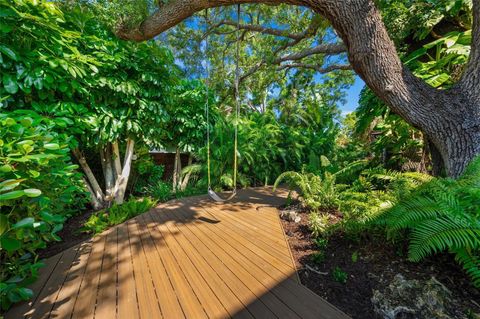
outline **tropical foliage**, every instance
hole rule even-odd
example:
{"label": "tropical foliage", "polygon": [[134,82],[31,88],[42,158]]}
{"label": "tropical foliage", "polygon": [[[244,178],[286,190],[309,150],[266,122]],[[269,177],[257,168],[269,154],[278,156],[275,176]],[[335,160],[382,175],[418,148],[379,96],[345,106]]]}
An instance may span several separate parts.
{"label": "tropical foliage", "polygon": [[37,260],[36,249],[45,248],[48,241],[60,240],[56,233],[61,230],[65,219],[75,213],[79,207],[83,206],[85,198],[85,191],[81,182],[81,176],[76,171],[77,165],[73,165],[70,158],[68,145],[70,141],[69,135],[55,133],[56,121],[40,115],[30,110],[19,110],[9,113],[0,113],[0,255],[2,262],[0,277],[0,299],[3,309],[8,308],[11,303],[30,298],[32,292],[25,287],[35,279],[40,265]]}
{"label": "tropical foliage", "polygon": [[406,196],[402,196],[401,200],[388,209],[375,216],[374,220],[379,224],[386,225],[390,234],[395,234],[404,229],[409,230],[409,258],[413,261],[419,261],[430,255],[447,251],[451,251],[456,255],[456,259],[463,265],[466,271],[472,278],[475,285],[480,287],[480,165],[480,159],[476,158],[469,166],[463,176],[456,180],[446,179],[433,179],[417,188],[415,192]]}

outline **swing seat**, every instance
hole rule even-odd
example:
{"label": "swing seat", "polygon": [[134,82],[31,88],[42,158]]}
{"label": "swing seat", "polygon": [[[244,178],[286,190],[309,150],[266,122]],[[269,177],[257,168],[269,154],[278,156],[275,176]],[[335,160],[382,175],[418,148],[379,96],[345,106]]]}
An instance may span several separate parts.
{"label": "swing seat", "polygon": [[235,188],[232,193],[231,195],[226,198],[225,199],[221,197],[216,193],[209,187],[208,190],[208,194],[214,201],[219,202],[226,202],[232,200],[236,195],[237,193]]}

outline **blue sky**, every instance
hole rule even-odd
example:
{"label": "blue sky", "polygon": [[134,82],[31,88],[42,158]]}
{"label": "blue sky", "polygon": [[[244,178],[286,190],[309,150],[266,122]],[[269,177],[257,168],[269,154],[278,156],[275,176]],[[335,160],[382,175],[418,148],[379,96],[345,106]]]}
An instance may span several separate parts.
{"label": "blue sky", "polygon": [[355,83],[349,89],[347,92],[346,103],[345,105],[340,106],[341,112],[342,110],[342,115],[345,115],[353,111],[357,108],[360,92],[364,85],[363,81],[360,77],[356,76],[355,79]]}

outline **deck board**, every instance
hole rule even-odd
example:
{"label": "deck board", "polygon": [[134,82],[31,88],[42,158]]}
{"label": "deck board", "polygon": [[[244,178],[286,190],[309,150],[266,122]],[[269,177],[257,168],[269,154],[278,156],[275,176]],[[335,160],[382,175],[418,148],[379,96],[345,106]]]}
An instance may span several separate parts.
{"label": "deck board", "polygon": [[40,271],[40,279],[31,287],[35,289],[35,298],[29,302],[18,304],[7,313],[5,318],[125,318],[129,319],[146,318],[250,318],[348,318],[347,316],[299,283],[291,253],[275,207],[285,202],[285,191],[274,194],[267,188],[241,190],[234,202],[216,203],[203,196],[192,197],[161,204],[148,212],[110,229],[94,238],[46,260],[46,267]]}

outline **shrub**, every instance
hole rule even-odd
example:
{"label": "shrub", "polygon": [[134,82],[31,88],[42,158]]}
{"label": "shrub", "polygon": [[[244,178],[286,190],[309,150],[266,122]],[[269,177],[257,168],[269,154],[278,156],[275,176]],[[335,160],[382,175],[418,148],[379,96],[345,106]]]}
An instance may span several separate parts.
{"label": "shrub", "polygon": [[425,174],[409,172],[404,173],[389,171],[382,168],[375,168],[362,171],[358,179],[351,186],[341,185],[336,185],[339,192],[340,203],[339,208],[343,215],[342,220],[333,227],[342,230],[349,236],[356,238],[367,230],[371,233],[377,229],[374,224],[369,223],[371,218],[386,208],[390,207],[392,203],[412,192],[424,183],[430,181],[432,177]]}
{"label": "shrub", "polygon": [[410,239],[408,255],[410,260],[419,261],[427,256],[447,250],[455,254],[457,261],[461,263],[466,271],[471,277],[475,286],[480,287],[480,158],[476,158],[468,167],[462,177],[456,180],[448,178],[440,179],[433,179],[419,187],[413,192],[402,198],[392,207],[379,213],[373,218],[376,223],[386,226],[390,236],[396,235],[403,230],[408,230]]}
{"label": "shrub", "polygon": [[338,196],[335,187],[335,176],[332,174],[326,173],[323,178],[312,173],[287,171],[281,174],[274,183],[274,191],[282,181],[286,180],[289,185],[290,189],[297,187],[299,188],[301,199],[306,206],[315,211],[322,209],[328,209],[337,207],[338,203]]}
{"label": "shrub", "polygon": [[171,184],[161,180],[157,180],[157,181],[149,185],[144,189],[144,193],[152,197],[161,202],[165,202],[171,199],[172,197],[172,189]]}
{"label": "shrub", "polygon": [[164,176],[165,167],[162,165],[155,165],[151,159],[150,154],[147,154],[148,158],[142,159],[139,163],[135,163],[136,171],[138,175],[134,188],[135,193],[151,196],[151,194],[146,193],[151,185],[154,185],[162,180],[163,175]]}
{"label": "shrub", "polygon": [[[319,213],[315,212],[310,212],[308,218],[308,224],[311,232],[314,237],[317,238],[322,235],[323,235],[326,230],[327,230],[329,223],[329,219],[328,215],[325,214],[321,215]],[[318,244],[318,242],[315,243]]]}
{"label": "shrub", "polygon": [[77,166],[71,164],[68,145],[70,139],[66,136],[55,132],[56,123],[54,119],[45,118],[32,111],[16,111],[8,114],[0,114],[0,205],[1,209],[0,220],[0,252],[2,263],[1,271],[0,300],[3,309],[7,309],[12,303],[30,298],[32,293],[26,286],[37,278],[37,271],[41,264],[37,262],[36,249],[45,248],[48,241],[60,240],[56,233],[61,230],[66,217],[82,208],[85,202],[85,198],[80,176],[75,171]]}
{"label": "shrub", "polygon": [[156,202],[148,198],[141,199],[143,200],[132,199],[120,205],[114,204],[108,209],[97,212],[91,215],[85,224],[84,223],[83,231],[97,234],[102,232],[109,227],[122,223],[127,220],[143,213],[152,208]]}

